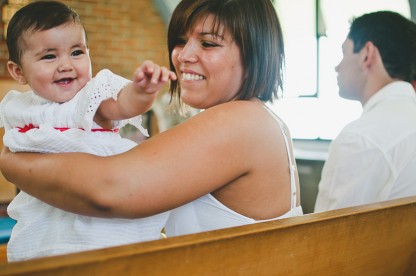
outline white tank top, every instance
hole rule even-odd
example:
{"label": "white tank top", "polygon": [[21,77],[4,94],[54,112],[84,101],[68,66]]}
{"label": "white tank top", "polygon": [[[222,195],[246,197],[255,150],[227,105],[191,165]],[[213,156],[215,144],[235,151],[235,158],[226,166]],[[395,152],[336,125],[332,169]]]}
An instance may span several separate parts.
{"label": "white tank top", "polygon": [[205,195],[189,203],[172,210],[168,220],[165,226],[165,230],[168,237],[195,233],[250,224],[303,215],[302,206],[296,206],[297,200],[295,173],[296,167],[290,154],[289,140],[285,131],[284,125],[280,118],[268,108],[267,109],[276,120],[284,136],[285,143],[290,167],[291,201],[291,209],[286,213],[278,217],[265,220],[256,220],[242,215],[227,207],[210,194]]}

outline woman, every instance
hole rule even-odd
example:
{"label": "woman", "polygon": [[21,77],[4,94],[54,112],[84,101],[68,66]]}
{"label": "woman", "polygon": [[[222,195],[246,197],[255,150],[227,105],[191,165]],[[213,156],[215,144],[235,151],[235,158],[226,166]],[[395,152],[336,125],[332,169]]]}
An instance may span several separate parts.
{"label": "woman", "polygon": [[56,207],[84,215],[107,217],[140,218],[174,209],[166,226],[167,236],[186,234],[300,215],[298,180],[288,128],[264,104],[277,96],[277,90],[281,85],[282,66],[284,57],[282,34],[275,10],[270,0],[184,0],[179,3],[172,16],[168,32],[168,41],[171,70],[175,70],[179,79],[171,83],[170,91],[173,98],[195,108],[205,110],[181,124],[149,139],[128,152],[109,157],[100,157],[81,153],[47,154],[20,153],[14,154],[4,150],[1,159],[1,169],[4,175],[21,189]]}
{"label": "woman", "polygon": [[[10,59],[7,63],[10,75],[20,84],[27,84],[32,90],[27,92],[10,91],[0,103],[0,127],[5,127],[4,144],[13,151],[25,151],[49,153],[54,152],[85,152],[98,155],[114,155],[130,149],[137,144],[128,139],[123,139],[116,130],[126,124],[135,125],[141,135],[147,135],[141,125],[141,114],[149,110],[159,91],[175,73],[146,60],[136,70],[131,81],[114,74],[108,69],[101,70],[92,78],[91,69],[91,60],[84,27],[76,11],[61,2],[53,1],[35,1],[19,9],[14,15],[8,25],[7,38]],[[17,222],[13,229],[7,247],[7,258],[9,262],[139,242],[158,239],[169,215],[167,212],[137,220],[94,218],[66,212],[43,202],[21,191],[8,206],[8,215]]]}

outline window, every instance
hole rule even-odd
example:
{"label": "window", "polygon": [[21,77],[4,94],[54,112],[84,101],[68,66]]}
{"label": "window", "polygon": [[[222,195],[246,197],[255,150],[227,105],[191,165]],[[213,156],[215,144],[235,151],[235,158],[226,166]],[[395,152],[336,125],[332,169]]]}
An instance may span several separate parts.
{"label": "window", "polygon": [[410,7],[409,0],[274,0],[281,23],[285,42],[286,60],[286,69],[284,77],[284,96],[273,104],[273,108],[288,125],[294,139],[320,139],[333,140],[345,124],[359,117],[362,110],[360,102],[344,100],[338,96],[335,67],[342,58],[341,46],[347,35],[349,28],[349,23],[352,18],[370,12],[381,10],[390,10],[398,12],[410,19]]}

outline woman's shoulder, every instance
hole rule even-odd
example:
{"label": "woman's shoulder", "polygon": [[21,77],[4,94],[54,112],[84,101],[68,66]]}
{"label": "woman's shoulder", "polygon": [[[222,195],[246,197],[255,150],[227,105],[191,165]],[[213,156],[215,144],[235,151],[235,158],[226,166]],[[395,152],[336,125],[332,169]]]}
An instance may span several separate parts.
{"label": "woman's shoulder", "polygon": [[217,120],[223,124],[227,123],[232,124],[245,125],[251,127],[255,129],[260,129],[266,126],[276,125],[276,119],[272,112],[267,108],[263,102],[257,101],[248,101],[234,101],[218,105],[208,109],[200,114],[205,113],[205,116],[210,120]]}
{"label": "woman's shoulder", "polygon": [[228,102],[225,103],[219,104],[210,108],[211,109],[233,109],[237,110],[248,109],[255,109],[259,108],[263,109],[264,107],[264,103],[260,101],[254,100],[237,100]]}
{"label": "woman's shoulder", "polygon": [[226,136],[233,140],[233,137],[238,136],[240,141],[246,140],[251,141],[259,134],[263,134],[269,136],[270,129],[276,129],[277,125],[276,121],[270,113],[261,102],[245,101],[233,101],[214,106],[199,113],[186,121],[182,126],[190,129],[197,130],[205,135],[215,135],[222,136],[222,140]]}
{"label": "woman's shoulder", "polygon": [[243,100],[236,101],[232,101],[225,103],[219,104],[208,109],[200,113],[208,117],[218,117],[222,120],[226,119],[235,120],[235,119],[240,120],[244,119],[244,120],[252,118],[257,118],[260,116],[264,116],[268,113],[265,108],[264,104],[260,102]]}

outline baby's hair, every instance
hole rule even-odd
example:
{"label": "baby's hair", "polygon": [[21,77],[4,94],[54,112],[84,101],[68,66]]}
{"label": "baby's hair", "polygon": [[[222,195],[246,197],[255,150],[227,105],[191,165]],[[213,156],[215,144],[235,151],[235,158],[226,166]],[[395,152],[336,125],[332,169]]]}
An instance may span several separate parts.
{"label": "baby's hair", "polygon": [[75,11],[65,4],[55,1],[36,1],[25,6],[16,12],[9,23],[7,30],[7,44],[9,55],[9,60],[14,62],[20,65],[21,58],[26,46],[24,38],[26,32],[34,32],[48,30],[58,26],[70,23],[76,23],[82,25],[80,18],[76,11]]}

